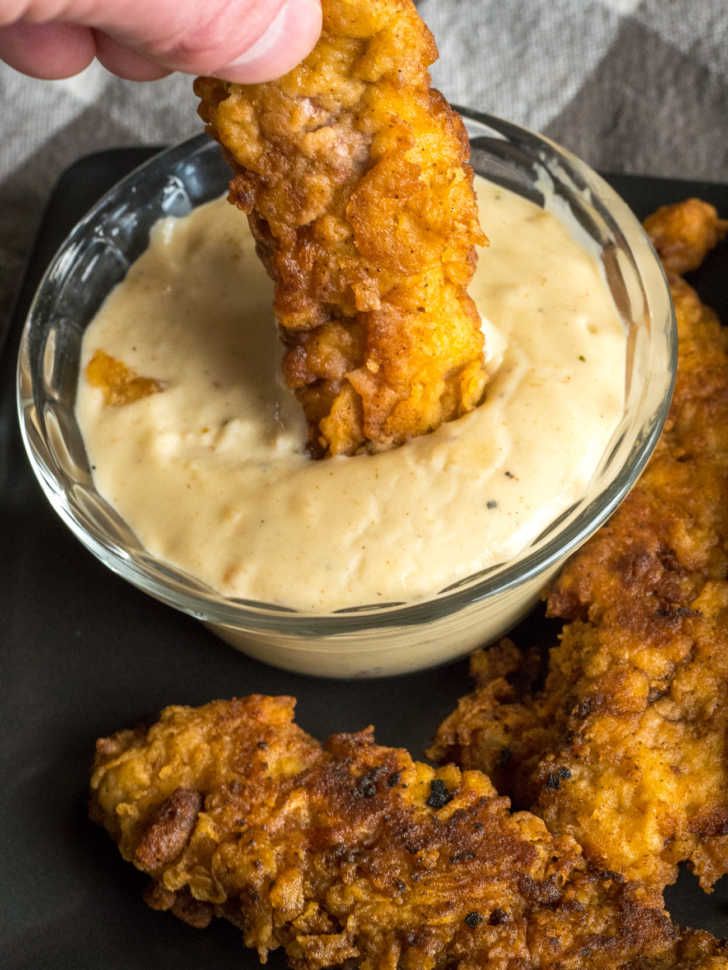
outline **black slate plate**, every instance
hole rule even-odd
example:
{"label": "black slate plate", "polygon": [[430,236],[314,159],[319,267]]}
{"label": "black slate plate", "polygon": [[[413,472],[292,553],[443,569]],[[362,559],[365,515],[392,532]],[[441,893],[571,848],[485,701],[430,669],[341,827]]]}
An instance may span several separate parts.
{"label": "black slate plate", "polygon": [[[86,820],[85,795],[91,751],[95,737],[153,716],[167,703],[201,703],[212,698],[252,692],[291,693],[298,697],[301,725],[319,736],[376,723],[381,742],[404,745],[419,755],[442,717],[468,687],[467,664],[460,663],[432,672],[382,681],[345,683],[315,680],[282,673],[249,660],[218,641],[193,621],[157,603],[110,574],[79,545],[48,506],[32,476],[21,445],[15,414],[15,360],[22,321],[43,269],[68,231],[104,190],[152,154],[150,148],[104,152],[81,160],[63,175],[48,206],[13,319],[0,368],[0,676],[2,699],[0,822],[0,966],[6,970],[214,970],[225,967],[257,968],[257,959],[241,949],[237,931],[221,923],[202,934],[145,907],[140,898],[141,877],[120,860],[110,840]],[[728,212],[728,186],[614,175],[610,180],[641,217],[662,204],[698,194]],[[702,895],[686,873],[669,895],[672,911],[680,921],[728,935],[728,878],[711,898]],[[728,245],[722,246],[694,278],[699,290],[728,320]],[[530,636],[545,622],[538,616],[530,620]],[[268,966],[277,970],[284,962],[274,957]]]}

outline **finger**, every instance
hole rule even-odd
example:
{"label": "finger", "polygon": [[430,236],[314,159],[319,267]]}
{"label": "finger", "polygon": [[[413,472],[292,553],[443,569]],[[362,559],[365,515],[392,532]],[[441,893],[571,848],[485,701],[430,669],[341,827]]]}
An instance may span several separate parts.
{"label": "finger", "polygon": [[95,32],[96,50],[96,55],[99,61],[112,73],[124,79],[136,81],[150,81],[159,79],[168,75],[170,71],[158,63],[120,44],[112,38],[102,32]]}
{"label": "finger", "polygon": [[261,37],[239,57],[210,73],[219,78],[240,83],[257,83],[281,77],[293,68],[308,55],[316,43],[321,31],[321,8],[319,0],[288,0]]}
{"label": "finger", "polygon": [[93,35],[87,28],[65,24],[37,24],[17,23],[0,29],[0,58],[18,71],[42,79],[59,79],[72,76],[82,71],[94,58],[96,50]]}
{"label": "finger", "polygon": [[[319,34],[321,25],[320,0],[162,0],[127,0],[111,3],[106,0],[23,0],[25,21],[43,22],[62,16],[63,20],[94,28],[112,38],[120,45],[162,65],[168,69],[203,74],[215,74],[246,82],[271,79],[287,71],[310,52]],[[5,10],[0,8],[0,24]]]}

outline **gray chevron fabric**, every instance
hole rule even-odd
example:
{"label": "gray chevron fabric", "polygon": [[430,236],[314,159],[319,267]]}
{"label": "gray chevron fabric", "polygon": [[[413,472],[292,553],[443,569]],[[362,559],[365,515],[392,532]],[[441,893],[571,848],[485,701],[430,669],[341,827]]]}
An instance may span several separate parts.
{"label": "gray chevron fabric", "polygon": [[[420,9],[438,39],[442,58],[433,72],[437,84],[452,101],[494,113],[549,134],[597,167],[609,170],[728,181],[728,0],[421,0]],[[108,147],[142,143],[160,144],[184,138],[199,129],[189,78],[177,76],[141,86],[113,78],[96,64],[74,80],[50,83],[27,79],[0,64],[3,129],[0,141],[0,327],[2,331],[42,207],[59,173],[79,156]]]}

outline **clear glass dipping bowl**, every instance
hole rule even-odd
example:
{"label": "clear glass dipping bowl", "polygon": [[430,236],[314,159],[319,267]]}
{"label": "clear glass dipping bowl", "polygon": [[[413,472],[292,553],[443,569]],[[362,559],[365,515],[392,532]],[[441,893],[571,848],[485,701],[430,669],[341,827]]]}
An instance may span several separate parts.
{"label": "clear glass dipping bowl", "polygon": [[181,215],[222,193],[230,175],[217,146],[202,135],[158,155],[115,186],[70,233],[42,280],[25,325],[18,365],[18,405],[22,433],[32,467],[51,505],[81,542],[111,570],[158,599],[196,617],[237,648],[272,665],[308,674],[338,677],[369,677],[407,672],[451,660],[499,637],[528,611],[559,567],[612,513],[639,476],[656,443],[668,411],[676,365],[676,331],[669,292],[662,269],[637,219],[609,186],[585,164],[550,141],[499,119],[463,110],[473,149],[475,171],[542,205],[547,186],[555,215],[569,213],[600,252],[604,272],[629,333],[624,415],[583,499],[560,516],[517,559],[469,576],[424,601],[373,607],[368,605],[328,614],[303,613],[264,603],[227,598],[145,551],[127,524],[96,491],[74,411],[81,342],[84,330],[109,292],[146,247],[151,227],[160,216]]}

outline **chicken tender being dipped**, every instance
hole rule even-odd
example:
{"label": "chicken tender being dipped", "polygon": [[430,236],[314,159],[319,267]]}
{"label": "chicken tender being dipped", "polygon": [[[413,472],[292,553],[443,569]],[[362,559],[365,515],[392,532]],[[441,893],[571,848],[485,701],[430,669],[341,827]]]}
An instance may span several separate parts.
{"label": "chicken tender being dipped", "polygon": [[486,378],[479,314],[467,290],[475,268],[476,246],[487,242],[479,226],[467,136],[460,118],[430,85],[428,66],[438,58],[434,40],[410,0],[323,0],[323,33],[315,50],[300,66],[278,81],[248,87],[200,77],[194,87],[201,100],[200,113],[211,134],[221,142],[237,174],[231,182],[230,200],[246,212],[262,259],[275,284],[275,309],[285,347],[284,376],[302,404],[309,423],[311,452],[318,456],[387,450],[473,409],[482,399]]}
{"label": "chicken tender being dipped", "polygon": [[170,707],[149,730],[124,731],[98,742],[92,782],[92,815],[118,842],[122,855],[152,877],[147,902],[201,928],[220,915],[240,927],[246,945],[257,949],[261,958],[281,946],[295,970],[316,970],[343,966],[367,970],[556,970],[695,968],[726,970],[728,950],[704,932],[680,934],[671,924],[657,895],[589,867],[571,837],[553,839],[540,819],[527,813],[511,814],[484,774],[445,767],[437,770],[412,760],[406,751],[376,746],[371,731],[335,736],[322,746],[293,723],[293,699],[254,696],[197,708]]}
{"label": "chicken tender being dipped", "polygon": [[543,658],[540,651],[521,652],[510,641],[476,655],[472,664],[478,687],[442,725],[431,755],[489,772],[502,790],[543,817],[553,833],[573,835],[596,864],[661,888],[675,880],[679,862],[688,861],[706,891],[728,870],[728,345],[728,333],[678,273],[696,268],[728,228],[712,207],[695,199],[660,210],[645,223],[668,269],[678,323],[679,357],[675,396],[662,438],[645,474],[610,522],[568,563],[548,597],[548,614],[565,620],[559,643]]}

